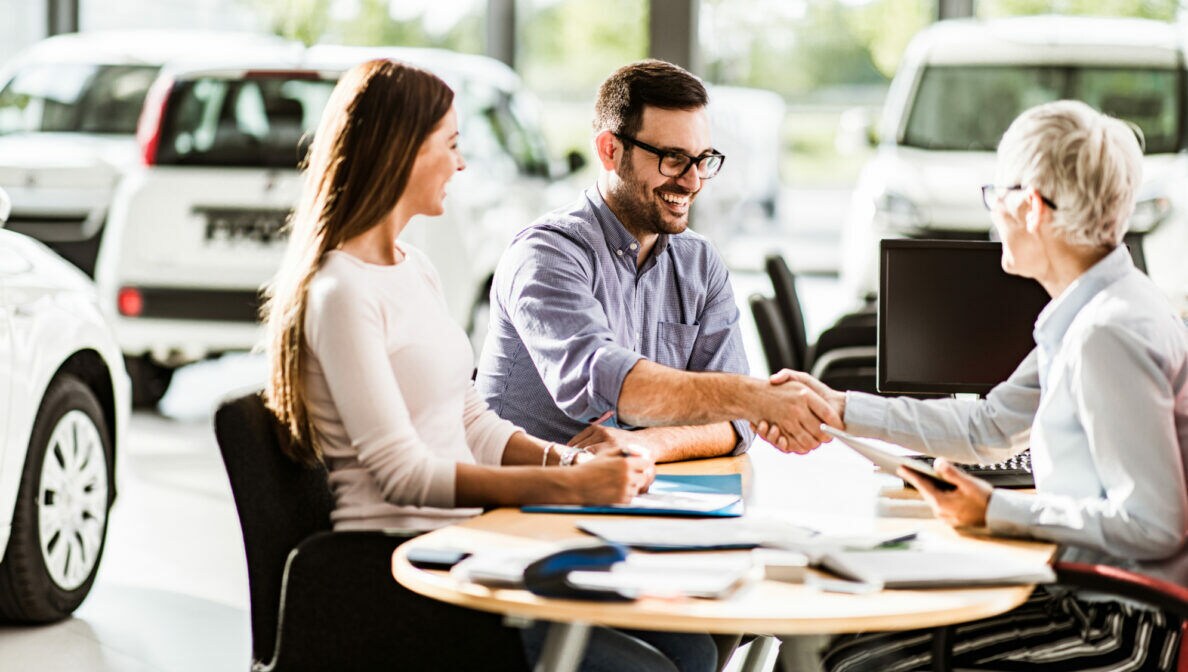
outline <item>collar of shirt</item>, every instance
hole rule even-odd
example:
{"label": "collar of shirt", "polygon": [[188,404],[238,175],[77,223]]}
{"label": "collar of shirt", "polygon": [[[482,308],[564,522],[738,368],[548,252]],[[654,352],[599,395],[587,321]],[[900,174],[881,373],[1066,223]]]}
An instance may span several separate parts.
{"label": "collar of shirt", "polygon": [[1041,312],[1037,319],[1033,335],[1038,346],[1049,356],[1058,350],[1065,335],[1076,316],[1100,291],[1125,276],[1133,266],[1129,251],[1124,245],[1119,245],[1070,284],[1062,294],[1051,301]]}
{"label": "collar of shirt", "polygon": [[[590,204],[597,220],[601,228],[608,247],[612,253],[619,257],[626,257],[635,265],[639,243],[636,239],[624,226],[604,200],[597,185],[593,185],[585,193],[586,197]],[[656,259],[665,252],[669,241],[669,234],[659,234],[648,261]]]}

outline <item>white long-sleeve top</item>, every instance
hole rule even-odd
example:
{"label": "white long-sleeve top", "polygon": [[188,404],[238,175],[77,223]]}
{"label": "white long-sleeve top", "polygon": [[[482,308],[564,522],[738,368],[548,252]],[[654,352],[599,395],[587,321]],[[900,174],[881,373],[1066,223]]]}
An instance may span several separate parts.
{"label": "white long-sleeve top", "polygon": [[844,421],[854,433],[881,437],[924,452],[963,462],[996,462],[1030,445],[1037,494],[995,489],[985,517],[992,532],[1035,537],[1063,544],[1062,559],[1116,565],[1188,586],[1188,331],[1152,282],[1134,267],[1125,248],[1119,247],[1081,276],[1041,312],[1034,330],[1037,346],[1007,381],[994,388],[983,401],[890,399],[848,392]]}
{"label": "white long-sleeve top", "polygon": [[368,264],[342,251],[330,251],[309,286],[305,319],[305,345],[302,367],[306,400],[315,437],[323,451],[336,504],[331,516],[335,529],[381,529],[430,530],[480,513],[475,508],[454,508],[456,463],[499,465],[509,437],[520,429],[491,412],[470,383],[474,356],[464,331],[450,318],[435,270],[422,252],[404,243],[405,260],[393,266]]}

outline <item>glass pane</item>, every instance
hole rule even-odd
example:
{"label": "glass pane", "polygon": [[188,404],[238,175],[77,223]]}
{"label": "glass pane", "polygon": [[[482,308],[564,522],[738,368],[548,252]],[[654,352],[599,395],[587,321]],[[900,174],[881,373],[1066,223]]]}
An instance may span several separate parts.
{"label": "glass pane", "polygon": [[994,151],[1004,131],[1018,114],[1035,105],[1059,99],[1078,99],[1106,112],[1137,124],[1146,136],[1148,153],[1174,153],[1179,132],[1181,79],[1173,69],[988,66],[934,66],[926,69],[921,79],[902,144],[936,150]]}
{"label": "glass pane", "polygon": [[664,154],[661,160],[662,164],[662,173],[666,175],[673,176],[678,174],[685,170],[689,160],[685,156],[677,154]]}
{"label": "glass pane", "polygon": [[331,80],[278,76],[261,76],[242,79],[203,78],[179,83],[175,86],[163,123],[157,161],[162,164],[293,168],[297,166],[307,145],[304,141],[311,137],[335,82]]}
{"label": "glass pane", "polygon": [[0,92],[0,134],[23,132],[71,132],[129,134],[135,133],[140,111],[149,88],[159,69],[154,66],[75,64],[38,64],[28,66],[16,73]]}

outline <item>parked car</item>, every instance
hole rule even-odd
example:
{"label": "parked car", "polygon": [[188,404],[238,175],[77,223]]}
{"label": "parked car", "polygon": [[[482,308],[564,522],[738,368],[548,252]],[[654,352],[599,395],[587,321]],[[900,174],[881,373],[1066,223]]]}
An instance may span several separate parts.
{"label": "parked car", "polygon": [[[0,230],[0,619],[24,622],[48,622],[66,617],[87,597],[104,550],[109,510],[115,496],[115,459],[130,407],[129,383],[119,348],[99,308],[93,285],[86,276],[35,240],[12,231]],[[0,225],[12,209],[6,193],[0,188]]]}
{"label": "parked car", "polygon": [[235,57],[233,63],[179,63],[165,67],[149,94],[138,129],[141,163],[129,170],[116,191],[100,247],[95,275],[104,307],[113,317],[119,342],[128,359],[137,405],[153,405],[163,394],[175,367],[226,352],[251,349],[260,339],[257,317],[260,289],[278,267],[285,243],[283,227],[301,189],[298,164],[340,72],[368,58],[393,58],[424,67],[443,77],[454,89],[468,169],[455,178],[444,217],[413,220],[403,236],[428,254],[440,273],[450,311],[479,338],[483,335],[490,279],[498,257],[514,233],[552,205],[547,189],[553,176],[532,100],[513,71],[493,59],[444,51],[390,48],[313,47],[300,56],[253,60]]}
{"label": "parked car", "polygon": [[1188,160],[1185,150],[1185,58],[1176,26],[1147,20],[1061,17],[1025,17],[989,21],[961,20],[936,23],[913,38],[888,93],[878,133],[881,139],[876,155],[861,173],[843,235],[842,283],[858,296],[872,295],[877,285],[877,240],[886,237],[987,239],[991,227],[977,188],[994,180],[995,148],[1010,122],[1027,107],[1058,99],[1074,98],[1139,126],[1145,137],[1144,178],[1126,241],[1152,277],[1180,309],[1188,312],[1188,265],[1183,263],[1188,246]]}
{"label": "parked car", "polygon": [[39,239],[89,275],[93,273],[100,236],[114,189],[123,172],[138,161],[134,135],[145,96],[163,63],[185,54],[235,52],[241,54],[259,49],[300,49],[300,45],[277,38],[250,34],[191,31],[101,31],[54,36],[36,43],[0,67],[0,187],[8,190],[14,208],[7,228]]}

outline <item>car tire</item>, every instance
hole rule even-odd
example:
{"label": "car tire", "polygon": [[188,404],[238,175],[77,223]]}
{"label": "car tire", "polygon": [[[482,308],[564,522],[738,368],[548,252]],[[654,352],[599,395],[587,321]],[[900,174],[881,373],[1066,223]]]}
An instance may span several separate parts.
{"label": "car tire", "polygon": [[25,623],[46,623],[66,618],[81,604],[92,586],[104,549],[109,512],[113,496],[113,447],[102,409],[94,393],[73,375],[60,375],[52,381],[38,411],[25,460],[7,549],[0,565],[0,618]]}
{"label": "car tire", "polygon": [[131,380],[132,388],[132,403],[134,408],[149,409],[155,408],[168,389],[174,373],[174,368],[159,364],[150,359],[147,355],[136,357],[125,357],[125,366]]}

